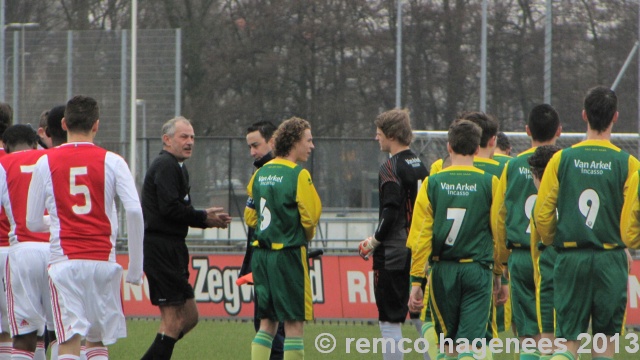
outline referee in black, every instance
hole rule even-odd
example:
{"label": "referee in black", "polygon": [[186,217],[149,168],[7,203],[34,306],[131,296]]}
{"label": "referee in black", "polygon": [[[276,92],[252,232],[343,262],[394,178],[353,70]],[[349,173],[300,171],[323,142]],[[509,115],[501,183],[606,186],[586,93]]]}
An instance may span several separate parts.
{"label": "referee in black", "polygon": [[197,325],[198,314],[192,286],[188,283],[189,273],[189,255],[185,240],[189,227],[206,228],[213,227],[226,228],[231,220],[229,215],[214,207],[203,210],[197,210],[191,205],[189,177],[184,161],[191,157],[194,141],[194,131],[190,121],[183,117],[176,117],[165,123],[162,128],[163,149],[150,166],[145,177],[142,192],[142,205],[145,225],[144,238],[144,269],[149,285],[151,303],[160,308],[161,321],[157,336],[141,359],[170,359],[176,342]]}

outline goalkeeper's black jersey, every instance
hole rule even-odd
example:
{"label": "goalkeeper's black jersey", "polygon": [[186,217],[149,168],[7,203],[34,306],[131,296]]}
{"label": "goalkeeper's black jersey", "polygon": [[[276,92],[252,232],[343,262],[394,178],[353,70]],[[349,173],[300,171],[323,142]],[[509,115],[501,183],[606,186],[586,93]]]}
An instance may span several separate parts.
{"label": "goalkeeper's black jersey", "polygon": [[379,176],[379,199],[380,205],[378,226],[375,236],[381,243],[374,253],[373,269],[403,270],[408,268],[410,260],[410,252],[406,245],[407,238],[410,227],[414,204],[421,185],[428,172],[421,160],[410,150],[404,150],[391,157],[380,167]]}

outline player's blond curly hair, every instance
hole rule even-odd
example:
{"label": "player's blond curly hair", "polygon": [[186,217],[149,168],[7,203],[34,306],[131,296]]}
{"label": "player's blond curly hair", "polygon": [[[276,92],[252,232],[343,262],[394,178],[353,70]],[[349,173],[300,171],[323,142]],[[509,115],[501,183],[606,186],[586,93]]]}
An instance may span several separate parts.
{"label": "player's blond curly hair", "polygon": [[295,144],[302,139],[303,134],[306,129],[311,129],[310,125],[308,121],[297,117],[293,117],[280,124],[274,135],[275,139],[275,147],[274,152],[275,156],[282,157],[288,156]]}

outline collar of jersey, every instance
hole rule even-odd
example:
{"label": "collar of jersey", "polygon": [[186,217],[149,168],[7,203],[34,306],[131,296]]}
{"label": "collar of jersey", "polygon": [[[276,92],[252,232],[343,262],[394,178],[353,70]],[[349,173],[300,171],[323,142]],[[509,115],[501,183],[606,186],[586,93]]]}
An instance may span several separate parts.
{"label": "collar of jersey", "polygon": [[296,163],[286,159],[282,158],[274,158],[274,159],[266,163],[269,164],[279,164],[287,166],[292,168],[298,165]]}
{"label": "collar of jersey", "polygon": [[484,173],[484,171],[473,166],[463,165],[452,165],[442,170],[441,171],[441,172],[450,171],[460,171],[460,170],[477,172],[482,173]]}
{"label": "collar of jersey", "polygon": [[58,147],[73,146],[95,146],[95,144],[90,142],[70,142],[59,145]]}
{"label": "collar of jersey", "polygon": [[592,146],[599,146],[609,148],[616,151],[620,151],[621,149],[610,142],[610,140],[585,140],[583,141],[578,143],[572,146],[573,147]]}

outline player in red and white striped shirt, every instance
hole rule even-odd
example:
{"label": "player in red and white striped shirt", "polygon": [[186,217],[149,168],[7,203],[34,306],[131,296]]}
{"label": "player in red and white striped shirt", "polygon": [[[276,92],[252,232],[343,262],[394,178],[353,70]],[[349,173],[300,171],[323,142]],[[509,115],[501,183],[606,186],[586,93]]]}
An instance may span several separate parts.
{"label": "player in red and white striped shirt", "polygon": [[[116,263],[115,241],[118,230],[115,196],[119,197],[126,212],[129,246],[129,265],[126,281],[135,284],[142,284],[142,255],[143,221],[141,208],[133,177],[125,161],[118,155],[94,145],[93,140],[98,130],[99,116],[98,104],[94,99],[84,96],[75,96],[67,104],[62,125],[68,132],[68,143],[50,150],[36,162],[29,190],[27,209],[27,227],[33,231],[50,231],[51,248],[49,274],[55,329],[59,344],[59,360],[79,359],[81,337],[87,337],[87,359],[108,359],[107,346],[119,338],[126,337],[126,325],[120,296],[121,266]],[[50,225],[46,224],[42,215],[46,207],[50,217]]]}
{"label": "player in red and white striped shirt", "polygon": [[49,233],[31,233],[26,226],[26,211],[27,195],[32,172],[36,162],[46,152],[42,150],[34,150],[38,143],[38,134],[29,125],[15,125],[8,128],[2,136],[7,156],[0,158],[0,203],[7,216],[10,226],[9,238],[10,246],[6,264],[5,281],[7,296],[9,324],[13,340],[12,359],[33,359],[37,352],[37,359],[45,359],[43,339],[45,324],[49,329],[53,329],[53,322],[48,282],[47,268],[49,261]]}
{"label": "player in red and white striped shirt", "polygon": [[[12,345],[9,331],[7,310],[6,293],[4,286],[0,286],[0,360],[7,360],[11,358],[11,353]],[[4,283],[5,266],[9,248],[8,234],[9,230],[9,223],[4,210],[0,206],[0,279]],[[0,138],[6,129],[11,125],[12,121],[13,111],[10,105],[6,103],[0,103]],[[0,142],[0,158],[6,155],[1,139]]]}

